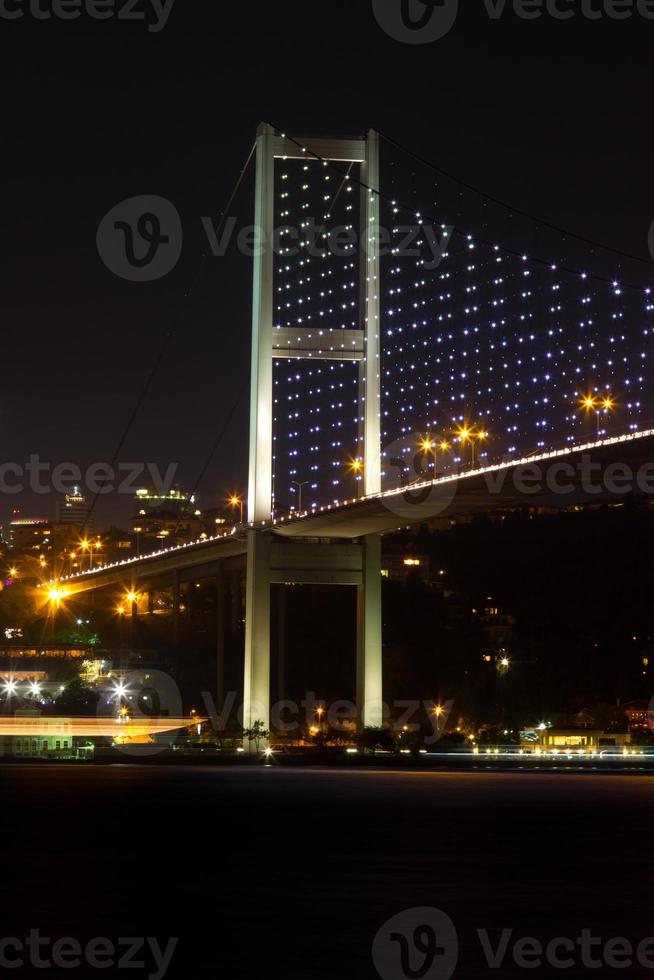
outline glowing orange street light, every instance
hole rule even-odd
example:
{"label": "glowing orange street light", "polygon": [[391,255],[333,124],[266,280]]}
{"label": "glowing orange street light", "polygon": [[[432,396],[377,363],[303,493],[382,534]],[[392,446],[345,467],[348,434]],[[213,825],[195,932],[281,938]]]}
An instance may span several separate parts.
{"label": "glowing orange street light", "polygon": [[354,478],[354,485],[355,497],[358,493],[358,484],[362,473],[364,469],[364,462],[360,459],[356,458],[354,459],[350,459],[347,464]]}
{"label": "glowing orange street light", "polygon": [[[606,415],[615,412],[616,408],[616,402],[614,398],[608,393],[601,401],[601,412]],[[598,411],[598,428],[599,426],[599,422],[600,414]]]}
{"label": "glowing orange street light", "polygon": [[596,396],[589,395],[583,397],[580,403],[581,406],[584,410],[589,411],[596,410],[598,403]]}
{"label": "glowing orange street light", "polygon": [[475,439],[480,445],[487,441],[489,437],[488,433],[484,430],[480,430],[473,434],[472,451],[472,464],[474,468],[474,463]]}
{"label": "glowing orange street light", "polygon": [[48,590],[48,599],[53,606],[58,609],[68,593],[66,589],[56,585],[52,585]]}
{"label": "glowing orange street light", "polygon": [[243,512],[244,502],[242,498],[235,494],[233,494],[228,501],[229,505],[233,508],[240,507],[240,523],[243,524]]}
{"label": "glowing orange street light", "polygon": [[455,433],[457,439],[461,444],[465,453],[465,445],[469,442],[472,447],[472,460],[474,463],[474,431],[469,425],[464,424],[458,428]]}
{"label": "glowing orange street light", "polygon": [[431,454],[433,458],[433,465],[434,477],[436,476],[437,452],[447,452],[450,448],[450,444],[446,439],[442,439],[440,442],[436,442],[430,435],[428,435],[420,440],[419,447],[423,454]]}
{"label": "glowing orange street light", "polygon": [[601,422],[602,414],[607,414],[615,411],[616,405],[615,400],[608,392],[604,397],[590,394],[582,396],[579,403],[580,409],[584,411],[587,416],[589,412],[595,412],[597,424],[597,437],[599,440],[601,433]]}
{"label": "glowing orange street light", "polygon": [[436,724],[437,732],[440,733],[442,721],[445,711],[444,707],[441,705],[435,705],[433,709],[433,713],[436,719]]}
{"label": "glowing orange street light", "polygon": [[[474,466],[475,444],[475,440],[479,438],[479,434],[473,427],[466,423],[464,423],[455,432],[456,437],[464,449],[467,442],[471,444],[471,465]],[[483,437],[487,438],[486,433],[483,433]]]}
{"label": "glowing orange street light", "polygon": [[589,394],[582,396],[579,403],[580,409],[586,413],[586,417],[591,412],[595,412],[597,421],[597,436],[599,439],[600,433],[600,402],[598,398],[590,392]]}

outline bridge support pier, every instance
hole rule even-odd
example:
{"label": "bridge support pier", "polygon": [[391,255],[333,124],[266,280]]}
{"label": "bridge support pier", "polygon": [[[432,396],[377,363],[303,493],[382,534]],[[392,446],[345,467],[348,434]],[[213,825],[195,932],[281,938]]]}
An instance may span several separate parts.
{"label": "bridge support pier", "polygon": [[219,711],[224,702],[225,692],[225,656],[226,634],[226,594],[224,569],[221,565],[215,584],[216,588],[216,702]]}
{"label": "bridge support pier", "polygon": [[180,611],[181,597],[180,572],[176,568],[173,573],[172,594],[173,630],[173,643],[175,647],[179,646],[180,640]]}
{"label": "bridge support pier", "polygon": [[[286,585],[290,584],[355,586],[357,590],[357,645],[356,686],[357,722],[359,729],[383,726],[382,648],[381,535],[374,534],[349,544],[331,542],[315,543],[291,543],[275,537],[272,532],[250,530],[248,538],[247,562],[243,729],[250,729],[260,720],[266,729],[270,728],[271,645],[271,584]],[[285,599],[281,598],[279,624],[279,663],[278,692],[280,699],[284,696],[284,655]],[[246,739],[243,744],[246,751],[254,751],[254,743]]]}
{"label": "bridge support pier", "polygon": [[378,728],[383,726],[382,636],[381,537],[377,534],[362,539],[362,582],[357,587],[357,657],[356,680],[357,724],[359,730],[370,727]]}
{"label": "bridge support pier", "polygon": [[[267,729],[270,722],[270,580],[271,533],[251,530],[248,535],[246,596],[243,729],[251,729],[256,721],[262,721]],[[244,739],[244,749],[254,750],[254,743]]]}

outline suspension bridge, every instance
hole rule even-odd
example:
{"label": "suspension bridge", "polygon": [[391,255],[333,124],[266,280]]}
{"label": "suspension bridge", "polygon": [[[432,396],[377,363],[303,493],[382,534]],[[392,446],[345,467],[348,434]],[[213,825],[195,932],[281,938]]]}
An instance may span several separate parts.
{"label": "suspension bridge", "polygon": [[[65,578],[54,584],[71,595],[119,587],[135,591],[157,586],[172,587],[174,630],[178,628],[181,587],[196,578],[215,578],[218,597],[218,694],[222,683],[226,589],[245,570],[244,725],[270,717],[271,584],[342,585],[357,588],[357,707],[362,728],[382,725],[381,535],[408,525],[516,507],[567,507],[653,493],[654,415],[649,364],[654,326],[654,296],[649,285],[624,281],[600,268],[579,268],[569,256],[557,260],[521,250],[513,229],[508,244],[485,228],[475,235],[439,214],[439,183],[425,192],[413,170],[408,181],[395,160],[384,169],[379,134],[372,131],[357,139],[291,137],[264,123],[257,134],[255,220],[262,244],[253,258],[253,279],[248,514],[231,532]],[[305,486],[304,508],[291,504]]]}

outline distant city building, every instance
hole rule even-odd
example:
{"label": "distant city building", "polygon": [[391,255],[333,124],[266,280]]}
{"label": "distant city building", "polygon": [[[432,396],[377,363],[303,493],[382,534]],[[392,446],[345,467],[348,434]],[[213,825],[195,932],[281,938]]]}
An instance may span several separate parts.
{"label": "distant city building", "polygon": [[172,545],[181,544],[199,538],[204,532],[201,512],[197,509],[195,496],[176,489],[164,492],[145,489],[138,489],[135,496],[135,513],[131,527],[136,537],[137,553],[143,553],[147,550],[154,550],[166,544]]}
{"label": "distant city building", "polygon": [[47,572],[51,575],[67,574],[77,569],[73,565],[79,544],[79,529],[76,524],[52,522],[44,517],[26,517],[15,511],[9,525],[10,535],[11,561],[18,566],[20,579],[24,582],[41,577]]}
{"label": "distant city building", "polygon": [[14,550],[19,551],[39,553],[50,548],[50,538],[52,534],[52,525],[47,517],[27,517],[15,512],[9,524],[10,545]]}
{"label": "distant city building", "polygon": [[395,581],[401,581],[412,575],[426,582],[430,576],[430,558],[426,555],[402,552],[398,553],[384,552],[382,560],[382,577]]}
{"label": "distant city building", "polygon": [[82,494],[79,486],[74,486],[69,492],[65,494],[64,499],[56,502],[55,509],[55,523],[73,525],[81,529],[90,527],[89,520],[90,508],[87,502],[86,497]]}
{"label": "distant city building", "polygon": [[631,736],[627,733],[606,732],[602,729],[574,728],[557,729],[553,728],[548,728],[544,730],[539,729],[528,738],[522,737],[522,744],[523,748],[539,750],[547,753],[572,754],[580,752],[595,752],[623,750],[631,741]]}
{"label": "distant city building", "polygon": [[130,531],[125,531],[112,527],[103,533],[101,548],[98,553],[101,557],[103,564],[111,564],[136,555],[136,535]]}
{"label": "distant city building", "polygon": [[627,703],[622,707],[627,720],[629,729],[632,732],[652,731],[654,727],[654,715],[649,701],[641,700]]}

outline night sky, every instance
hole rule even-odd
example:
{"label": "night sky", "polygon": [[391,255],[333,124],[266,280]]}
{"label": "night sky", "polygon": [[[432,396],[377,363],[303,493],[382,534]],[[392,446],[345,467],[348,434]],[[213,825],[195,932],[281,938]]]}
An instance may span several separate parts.
{"label": "night sky", "polygon": [[[145,22],[79,20],[0,19],[0,65],[3,93],[3,258],[0,271],[3,348],[0,412],[3,461],[25,465],[32,453],[53,464],[109,461],[166,333],[182,310],[177,330],[119,459],[179,465],[178,483],[193,487],[217,435],[249,375],[251,261],[234,250],[208,261],[190,304],[183,302],[206,242],[200,218],[221,213],[254,139],[257,123],[266,119],[290,133],[357,134],[373,126],[492,195],[595,240],[648,259],[648,233],[654,217],[651,53],[654,48],[654,19],[522,20],[509,11],[499,20],[489,19],[480,0],[465,0],[455,25],[444,38],[426,45],[404,45],[382,32],[368,0],[323,3],[277,2],[234,5],[177,0],[164,30],[152,33]],[[184,244],[181,260],[169,276],[151,283],[132,283],[113,276],[98,256],[95,233],[103,216],[122,199],[145,194],[169,198],[183,218]],[[245,392],[201,486],[199,503],[206,508],[221,503],[227,490],[246,490],[247,396]],[[18,505],[27,514],[51,514],[53,496],[28,494],[0,498],[0,522]],[[253,180],[250,172],[230,210],[241,226],[252,221]],[[112,496],[99,504],[98,522],[128,520],[131,499]]]}

